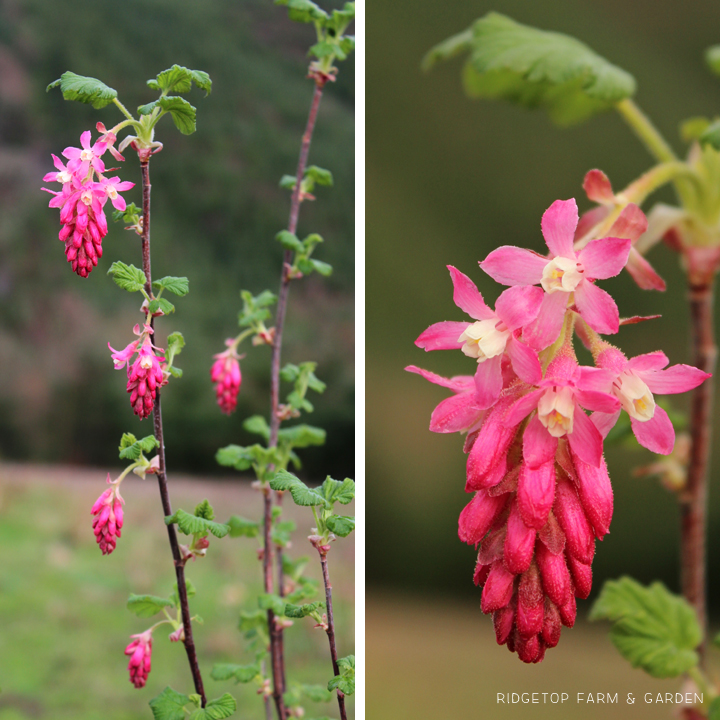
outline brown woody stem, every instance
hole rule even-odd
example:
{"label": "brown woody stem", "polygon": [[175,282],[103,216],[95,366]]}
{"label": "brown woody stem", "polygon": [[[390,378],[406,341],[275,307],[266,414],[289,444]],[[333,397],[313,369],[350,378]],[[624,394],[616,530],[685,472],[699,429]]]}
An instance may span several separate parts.
{"label": "brown woody stem", "polygon": [[[713,378],[709,378],[695,390],[692,397],[690,428],[692,441],[686,486],[680,496],[681,514],[681,582],[683,595],[695,609],[703,632],[703,637],[707,639],[706,582],[707,483],[712,445],[711,427],[713,403]],[[693,353],[693,364],[706,373],[714,373],[717,356],[713,323],[714,279],[708,278],[700,282],[690,281],[689,292]],[[703,661],[706,641],[702,641],[699,650]]]}
{"label": "brown woody stem", "polygon": [[[327,623],[328,624],[327,633],[329,643],[334,675],[336,676],[340,675],[336,645],[332,599],[332,586],[330,582],[326,550],[319,549],[326,599]],[[338,702],[341,720],[347,720],[345,705],[345,695],[338,687],[337,692]]]}
{"label": "brown woody stem", "polygon": [[[188,659],[196,693],[201,696],[202,708],[207,702],[193,638],[190,612],[184,573],[184,564],[178,542],[175,525],[171,524],[166,526],[175,567],[178,592],[185,637],[184,644]],[[159,459],[159,466],[157,477],[163,510],[165,517],[173,514],[169,494],[166,472],[166,462],[161,407],[160,388],[157,386],[155,403],[153,411],[154,433],[159,445],[157,452]],[[146,277],[145,291],[152,297],[152,285],[150,255],[150,202],[151,186],[149,176],[149,159],[141,161],[143,204],[143,218],[142,245],[143,270]],[[154,321],[151,316],[149,324],[154,327]]]}

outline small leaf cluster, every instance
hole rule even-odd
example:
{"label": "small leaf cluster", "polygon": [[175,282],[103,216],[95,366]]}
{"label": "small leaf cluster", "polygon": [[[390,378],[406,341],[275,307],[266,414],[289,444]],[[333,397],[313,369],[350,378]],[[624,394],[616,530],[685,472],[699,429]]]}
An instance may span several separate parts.
{"label": "small leaf cluster", "polygon": [[269,308],[277,302],[277,296],[267,289],[254,297],[250,291],[242,290],[240,294],[243,302],[243,307],[238,316],[238,323],[240,327],[245,327],[249,328],[257,334],[268,332],[264,322],[271,318],[272,314]]}
{"label": "small leaf cluster", "polygon": [[318,685],[314,685],[294,683],[291,688],[283,694],[283,699],[287,708],[294,712],[294,716],[304,716],[304,712],[301,711],[303,699],[318,703],[329,703],[333,698],[333,693],[329,691],[325,687]]}
{"label": "small leaf cluster", "polygon": [[340,691],[345,695],[350,695],[354,694],[355,688],[355,659],[354,654],[343,658],[338,659],[338,667],[341,673],[334,677],[328,684],[328,690],[336,689]]}
{"label": "small leaf cluster", "polygon": [[345,60],[354,49],[355,41],[353,36],[345,36],[344,33],[355,17],[355,2],[346,2],[342,9],[336,9],[329,13],[310,0],[275,0],[276,4],[287,6],[290,19],[294,21],[314,24],[318,35],[318,42],[310,48],[309,54],[318,59],[326,70],[332,67],[334,60]]}
{"label": "small leaf cluster", "polygon": [[613,622],[610,636],[613,643],[624,657],[635,667],[639,667],[652,676],[660,678],[676,677],[697,666],[699,659],[696,649],[702,640],[702,633],[694,610],[684,598],[672,594],[658,581],[646,588],[630,577],[623,577],[618,580],[606,582],[591,611],[590,620],[607,619]]}
{"label": "small leaf cluster", "polygon": [[122,220],[126,225],[126,229],[135,231],[138,235],[142,235],[142,210],[133,203],[128,203],[124,211],[120,210],[113,210],[112,217],[115,222]]}
{"label": "small leaf cluster", "polygon": [[296,505],[312,507],[317,524],[317,533],[325,543],[329,540],[331,534],[342,537],[349,535],[354,529],[355,522],[353,517],[339,515],[334,513],[334,505],[337,501],[341,504],[348,504],[353,500],[355,492],[355,482],[347,477],[344,481],[334,480],[328,476],[322,485],[316,488],[310,488],[294,475],[284,470],[278,470],[270,483],[270,487],[277,491],[289,491]]}
{"label": "small leaf cluster", "polygon": [[[322,186],[332,186],[334,182],[332,174],[329,170],[327,170],[314,165],[306,167],[301,183],[300,194],[300,200],[311,199],[315,199],[312,194],[316,184]],[[281,178],[280,187],[294,191],[296,186],[296,176],[292,175],[285,175]]]}
{"label": "small leaf cluster", "polygon": [[224,538],[228,533],[230,528],[228,524],[219,523],[214,521],[214,512],[209,502],[205,499],[201,503],[197,505],[193,514],[180,509],[171,515],[164,518],[167,525],[173,524],[177,524],[180,531],[186,535],[193,535],[196,539],[206,537],[209,533],[218,538]]}
{"label": "small leaf cluster", "polygon": [[152,282],[153,296],[149,296],[145,290],[147,279],[144,272],[133,265],[128,265],[119,261],[114,261],[107,273],[113,276],[114,282],[121,288],[129,292],[141,292],[145,297],[148,303],[148,312],[153,315],[158,314],[166,315],[175,311],[175,306],[166,299],[161,297],[162,293],[166,290],[178,296],[185,296],[189,291],[189,278],[168,276]]}
{"label": "small leaf cluster", "polygon": [[133,462],[132,468],[134,473],[138,475],[144,479],[147,471],[151,463],[144,455],[159,447],[159,443],[153,434],[139,440],[131,433],[124,433],[121,439],[119,447],[119,458],[122,460],[128,460]]}
{"label": "small leaf cluster", "polygon": [[311,257],[317,245],[323,242],[323,238],[318,233],[312,233],[302,240],[285,229],[277,234],[276,239],[282,244],[284,248],[295,252],[289,274],[291,278],[298,278],[316,271],[325,277],[332,274],[332,266],[327,263],[316,260]]}
{"label": "small leaf cluster", "polygon": [[[161,694],[152,699],[149,704],[155,720],[222,720],[234,714],[237,708],[237,704],[233,696],[227,693],[218,698],[209,701],[205,707],[201,707],[201,699],[199,695],[186,695],[177,692],[170,687],[166,687]],[[189,715],[186,706],[190,706]]]}
{"label": "small leaf cluster", "polygon": [[478,20],[466,31],[447,40],[430,50],[423,62],[425,69],[460,54],[470,53],[463,70],[463,81],[466,93],[473,98],[504,99],[530,108],[543,107],[557,124],[568,125],[580,122],[596,113],[609,109],[635,93],[636,83],[630,74],[610,63],[575,38],[559,33],[544,31],[521,24],[499,13],[491,12]]}
{"label": "small leaf cluster", "polygon": [[303,410],[307,412],[313,412],[314,406],[305,398],[309,388],[318,393],[323,393],[326,388],[326,384],[318,379],[314,373],[318,363],[312,362],[304,362],[299,365],[288,364],[281,370],[280,377],[287,382],[294,382],[294,389],[287,397],[287,404],[293,410],[299,412]]}
{"label": "small leaf cluster", "polygon": [[[127,604],[127,609],[140,618],[149,618],[159,613],[163,612],[167,615],[166,608],[173,608],[180,612],[180,603],[177,588],[177,583],[175,583],[173,592],[168,599],[152,595],[142,595],[130,594]],[[188,598],[193,597],[196,593],[194,586],[189,580],[186,580],[186,590]],[[179,621],[175,628],[179,627]]]}

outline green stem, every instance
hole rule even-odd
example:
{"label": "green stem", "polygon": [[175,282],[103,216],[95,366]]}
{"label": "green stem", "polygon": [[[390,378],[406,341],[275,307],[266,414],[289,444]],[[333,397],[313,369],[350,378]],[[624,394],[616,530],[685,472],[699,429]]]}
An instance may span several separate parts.
{"label": "green stem", "polygon": [[134,123],[138,122],[134,118],[121,102],[116,98],[114,98],[113,101],[115,104],[125,116],[129,120]]}
{"label": "green stem", "polygon": [[711,700],[716,697],[717,694],[711,686],[710,682],[701,669],[697,666],[696,666],[688,670],[687,674],[696,684],[703,695],[707,695]]}
{"label": "green stem", "polygon": [[627,98],[616,104],[616,108],[623,118],[647,148],[649,152],[661,162],[677,161],[677,157],[668,143],[650,120],[631,99]]}
{"label": "green stem", "polygon": [[682,178],[690,180],[699,193],[702,189],[702,180],[698,173],[684,161],[668,161],[655,166],[629,185],[617,196],[640,206],[648,196],[667,183]]}

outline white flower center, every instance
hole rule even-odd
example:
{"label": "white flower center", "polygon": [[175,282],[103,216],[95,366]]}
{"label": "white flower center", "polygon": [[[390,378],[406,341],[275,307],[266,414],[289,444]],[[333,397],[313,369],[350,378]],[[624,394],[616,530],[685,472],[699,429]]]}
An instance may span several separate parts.
{"label": "white flower center", "polygon": [[68,171],[62,171],[57,173],[56,180],[64,184],[71,182],[72,176]]}
{"label": "white flower center", "polygon": [[149,369],[153,367],[153,362],[152,355],[148,354],[142,356],[140,360],[140,366],[145,369]]}
{"label": "white flower center", "polygon": [[105,188],[107,195],[112,199],[116,199],[118,195],[117,191],[115,187],[111,185],[106,185]]}
{"label": "white flower center", "polygon": [[85,149],[81,151],[80,159],[83,161],[91,161],[93,158],[93,153],[91,149]]}
{"label": "white flower center", "polygon": [[81,197],[82,202],[89,207],[92,203],[93,195],[91,190],[86,190],[82,192]]}
{"label": "white flower center", "polygon": [[552,436],[559,438],[573,432],[573,416],[575,407],[574,394],[569,387],[549,388],[541,397],[538,403],[538,416],[541,422]]}
{"label": "white flower center", "polygon": [[647,385],[636,375],[631,371],[623,372],[615,383],[615,393],[621,404],[631,418],[644,422],[650,420],[654,415],[656,403],[652,394]]}
{"label": "white flower center", "polygon": [[560,291],[568,293],[574,291],[582,279],[583,275],[583,269],[581,265],[574,260],[564,257],[556,257],[546,264],[543,270],[541,285],[548,294]]}
{"label": "white flower center", "polygon": [[464,343],[460,350],[469,357],[475,358],[480,362],[501,354],[505,351],[506,343],[510,336],[510,331],[506,329],[498,329],[499,322],[496,318],[476,322],[468,326],[457,340]]}

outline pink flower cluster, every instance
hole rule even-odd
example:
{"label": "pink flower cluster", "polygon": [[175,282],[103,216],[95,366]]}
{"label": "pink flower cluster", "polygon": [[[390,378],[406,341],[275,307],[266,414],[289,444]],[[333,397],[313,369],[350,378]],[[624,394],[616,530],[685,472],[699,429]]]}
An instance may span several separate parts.
{"label": "pink flower cluster", "polygon": [[[594,239],[575,250],[578,215],[575,200],[556,201],[543,215],[542,231],[549,250],[548,256],[509,246],[495,249],[479,266],[495,280],[510,287],[499,296],[494,310],[487,306],[472,280],[451,266],[455,302],[473,322],[437,322],[420,335],[415,344],[426,350],[457,349],[478,362],[475,374],[447,379],[411,365],[407,369],[453,391],[432,413],[431,431],[466,433],[467,472],[466,491],[475,494],[459,517],[459,539],[479,549],[473,581],[482,588],[481,609],[493,615],[497,641],[529,663],[542,661],[547,648],[557,645],[562,625],[572,627],[576,616],[576,599],[589,597],[596,540],[607,535],[613,511],[613,494],[603,454],[603,440],[624,409],[628,413],[638,442],[656,453],[671,453],[675,434],[666,412],[655,403],[653,393],[680,393],[699,386],[709,375],[695,368],[679,365],[664,369],[669,361],[661,351],[629,359],[598,335],[618,332],[620,321],[616,302],[594,282],[617,275],[627,263],[633,241],[614,237]],[[593,353],[595,367],[579,365],[573,347],[574,330]]]}
{"label": "pink flower cluster", "polygon": [[65,254],[74,271],[81,277],[87,277],[102,256],[102,241],[108,230],[107,221],[103,208],[109,198],[116,210],[125,210],[126,203],[119,193],[132,188],[135,183],[122,181],[117,176],[108,178],[104,176],[106,169],[101,157],[108,149],[117,160],[123,160],[122,156],[113,146],[117,137],[111,132],[107,131],[101,122],[96,126],[102,137],[91,146],[91,132],[87,131],[81,134],[81,148],[67,147],[62,154],[68,161],[67,166],[56,156],[52,155],[56,171],[46,174],[42,180],[46,182],[58,182],[63,185],[60,191],[44,190],[54,195],[48,206],[60,208],[61,231],[58,238],[65,243]]}
{"label": "pink flower cluster", "polygon": [[116,538],[120,537],[123,524],[123,507],[124,501],[119,492],[119,485],[112,484],[109,473],[106,481],[112,486],[104,491],[92,507],[91,512],[95,517],[93,521],[93,528],[96,539],[103,555],[112,553],[116,546]]}
{"label": "pink flower cluster", "polygon": [[[150,337],[153,333],[153,329],[149,325],[145,324],[142,329],[137,324],[133,331],[139,337],[120,351],[114,350],[108,342],[116,370],[127,366],[128,381],[127,386],[127,392],[131,394],[130,401],[134,413],[142,419],[147,417],[152,413],[158,388],[167,383],[167,378],[160,362],[165,360],[163,351],[152,344]],[[137,353],[136,359],[131,364],[130,359]]]}
{"label": "pink flower cluster", "polygon": [[130,681],[136,689],[144,687],[151,669],[152,635],[152,628],[142,633],[129,636],[134,639],[126,648],[124,653],[130,657],[128,666]]}
{"label": "pink flower cluster", "polygon": [[[222,412],[229,415],[236,409],[238,396],[242,380],[239,362],[234,347],[230,346],[225,352],[214,355],[215,361],[211,369],[211,380],[216,386],[216,392],[217,402]],[[230,345],[235,341],[229,340],[225,343]]]}

